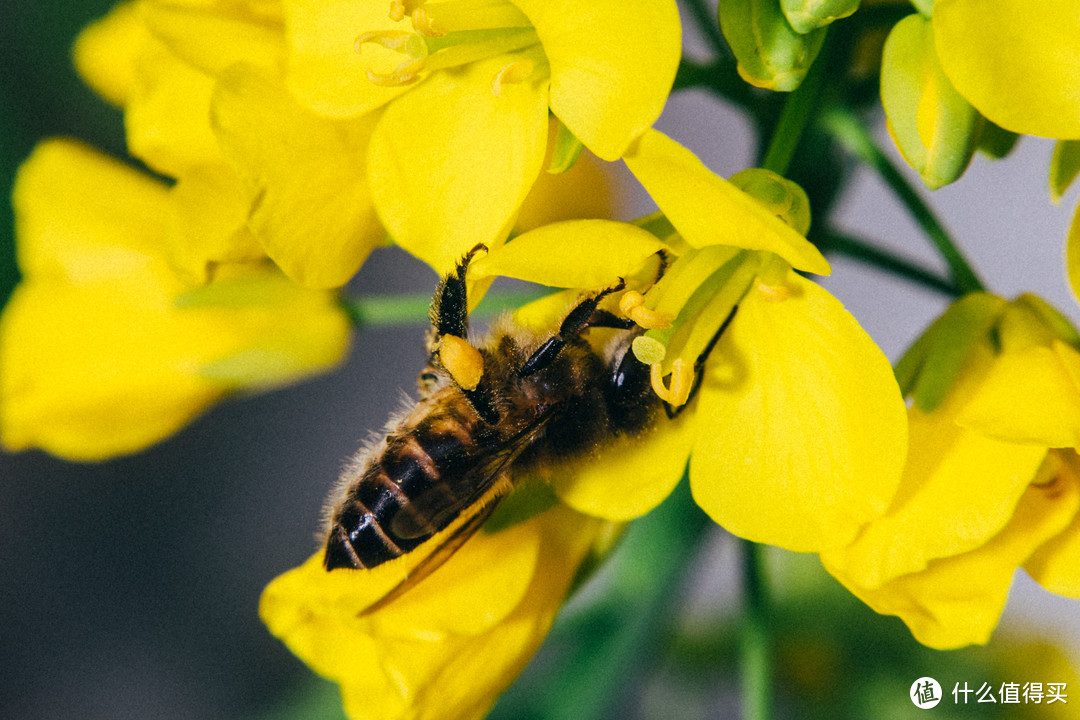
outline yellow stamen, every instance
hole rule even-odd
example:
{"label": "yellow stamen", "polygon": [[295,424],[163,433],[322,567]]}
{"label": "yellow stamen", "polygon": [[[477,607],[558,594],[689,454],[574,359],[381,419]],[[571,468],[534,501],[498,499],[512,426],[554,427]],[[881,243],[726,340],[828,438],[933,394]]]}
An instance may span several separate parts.
{"label": "yellow stamen", "polygon": [[407,16],[412,15],[416,10],[422,6],[425,0],[391,0],[389,14],[389,18],[396,22],[403,20]]}
{"label": "yellow stamen", "polygon": [[655,393],[663,400],[673,407],[679,407],[687,402],[694,380],[693,370],[680,358],[676,358],[672,364],[671,378],[669,387],[664,385],[662,373],[662,367],[660,363],[654,363],[650,368],[651,385]]}
{"label": "yellow stamen", "polygon": [[379,45],[385,48],[403,53],[408,52],[407,44],[414,34],[406,31],[386,30],[388,31],[371,31],[363,33],[354,40],[354,49],[357,54],[362,54],[362,45],[370,43]]}
{"label": "yellow stamen", "polygon": [[398,87],[414,83],[419,79],[418,72],[423,69],[425,63],[421,60],[413,63],[406,63],[401,66],[392,73],[380,74],[369,69],[365,72],[370,82],[375,85],[385,87]]}
{"label": "yellow stamen", "polygon": [[423,8],[417,8],[412,15],[412,23],[413,27],[419,34],[433,38],[442,37],[448,33],[438,30],[433,26],[431,17],[427,11]]}
{"label": "yellow stamen", "polygon": [[492,80],[491,89],[494,97],[502,97],[502,85],[505,83],[520,83],[526,81],[532,75],[534,68],[534,63],[529,60],[523,60],[509,63],[497,73]]}
{"label": "yellow stamen", "polygon": [[659,312],[644,307],[645,298],[640,292],[633,290],[627,290],[620,301],[619,307],[623,315],[627,317],[643,328],[661,330],[670,328],[675,318],[674,314]]}
{"label": "yellow stamen", "polygon": [[460,387],[466,390],[473,390],[478,386],[483,374],[484,365],[483,358],[479,351],[465,340],[459,337],[451,335],[443,335],[440,341],[438,349],[439,357],[442,365]]}

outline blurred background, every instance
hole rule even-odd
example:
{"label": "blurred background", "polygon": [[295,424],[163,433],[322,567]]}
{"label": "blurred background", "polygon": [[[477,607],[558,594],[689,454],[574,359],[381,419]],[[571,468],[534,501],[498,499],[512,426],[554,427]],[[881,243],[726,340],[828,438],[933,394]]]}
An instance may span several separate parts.
{"label": "blurred background", "polygon": [[[292,388],[222,404],[172,439],[137,455],[98,464],[76,466],[36,452],[0,455],[0,718],[145,718],[340,718],[335,688],[318,680],[266,631],[256,615],[259,594],[268,581],[313,553],[320,509],[345,458],[411,393],[422,361],[423,317],[414,326],[364,329],[357,334],[349,360],[339,372]],[[781,554],[775,559],[795,590],[778,590],[777,626],[789,641],[778,662],[781,717],[906,717],[917,710],[905,699],[908,685],[923,674],[950,681],[1040,681],[1036,668],[1080,659],[1080,614],[1075,603],[1046,593],[1018,575],[1004,620],[989,648],[946,653],[921,649],[896,619],[877,617],[823,576],[815,559]],[[1009,158],[994,163],[980,156],[961,182],[933,194],[932,204],[971,256],[990,288],[1005,296],[1035,290],[1077,323],[1080,313],[1063,277],[1063,243],[1077,195],[1075,190],[1054,207],[1045,186],[1051,143],[1025,138]],[[111,0],[0,4],[0,193],[9,198],[15,169],[39,139],[59,135],[76,137],[121,158],[126,157],[121,114],[82,86],[71,65],[68,49],[80,28],[108,11]],[[738,685],[732,639],[738,616],[739,575],[731,539],[718,529],[714,542],[698,561],[695,582],[684,588],[683,633],[646,669],[626,678],[629,717],[725,715],[736,710]],[[826,283],[894,361],[945,304],[946,298],[840,257]],[[659,124],[725,177],[752,164],[755,151],[745,119],[702,92],[674,96]],[[842,227],[932,267],[943,267],[908,216],[869,172],[859,172],[838,202]],[[429,293],[437,280],[431,270],[394,249],[375,253],[350,288],[357,294]],[[560,657],[560,644],[590,630],[573,619],[587,613],[587,598],[577,603],[522,685],[499,706],[500,717],[540,717],[538,689]],[[16,283],[10,203],[0,202],[0,300]],[[624,218],[650,210],[649,201],[627,183]],[[963,717],[1020,717],[980,705]],[[882,127],[877,135],[895,156]]]}

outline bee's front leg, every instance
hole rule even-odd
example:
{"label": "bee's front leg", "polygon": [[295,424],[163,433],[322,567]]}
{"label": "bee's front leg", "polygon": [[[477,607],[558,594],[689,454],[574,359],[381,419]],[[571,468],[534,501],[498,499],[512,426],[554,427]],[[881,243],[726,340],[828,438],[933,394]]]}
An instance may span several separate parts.
{"label": "bee's front leg", "polygon": [[625,288],[625,283],[621,278],[617,284],[583,300],[570,311],[560,325],[558,333],[544,342],[524,363],[518,373],[522,377],[527,377],[547,367],[559,354],[567,342],[591,326],[628,328],[634,324],[630,321],[624,321],[605,311],[598,310],[597,306],[604,297]]}

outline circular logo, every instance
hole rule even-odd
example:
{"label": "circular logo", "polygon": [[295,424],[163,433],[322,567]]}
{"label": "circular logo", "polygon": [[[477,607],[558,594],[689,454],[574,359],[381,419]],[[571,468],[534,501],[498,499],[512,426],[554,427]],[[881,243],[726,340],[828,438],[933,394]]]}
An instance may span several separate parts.
{"label": "circular logo", "polygon": [[914,705],[922,709],[927,709],[932,708],[939,704],[942,698],[942,692],[941,687],[937,681],[930,677],[922,677],[915,681],[911,686],[910,693],[910,697]]}

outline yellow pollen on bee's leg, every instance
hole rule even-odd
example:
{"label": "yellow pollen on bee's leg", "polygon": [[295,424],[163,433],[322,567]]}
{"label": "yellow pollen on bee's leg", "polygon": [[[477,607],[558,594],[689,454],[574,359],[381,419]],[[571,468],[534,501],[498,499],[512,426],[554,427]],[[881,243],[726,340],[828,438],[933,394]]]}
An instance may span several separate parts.
{"label": "yellow pollen on bee's leg", "polygon": [[504,67],[494,76],[491,86],[492,94],[496,97],[502,97],[502,85],[508,83],[521,83],[529,79],[533,73],[534,67],[534,63],[529,60],[521,60],[509,64]]}
{"label": "yellow pollen on bee's leg", "polygon": [[645,298],[640,292],[633,290],[627,290],[619,302],[619,308],[623,315],[632,320],[638,325],[646,329],[664,330],[670,328],[674,320],[674,316],[669,313],[664,313],[649,309],[644,306]]}
{"label": "yellow pollen on bee's leg", "polygon": [[362,54],[362,46],[366,44],[375,44],[387,49],[406,55],[409,59],[399,65],[390,73],[380,73],[368,68],[365,74],[374,85],[392,87],[410,84],[418,80],[418,76],[425,66],[428,50],[423,38],[416,32],[392,31],[371,31],[359,35],[354,42],[354,49],[358,54]]}
{"label": "yellow pollen on bee's leg", "polygon": [[661,363],[655,363],[650,366],[650,373],[651,385],[655,393],[663,400],[673,407],[679,407],[688,401],[690,392],[693,386],[694,376],[693,370],[680,358],[676,358],[672,363],[671,380],[668,386],[664,386]]}
{"label": "yellow pollen on bee's leg", "polygon": [[439,342],[438,353],[442,365],[460,387],[466,390],[475,390],[482,378],[484,365],[483,358],[479,351],[462,338],[452,335],[443,335]]}

